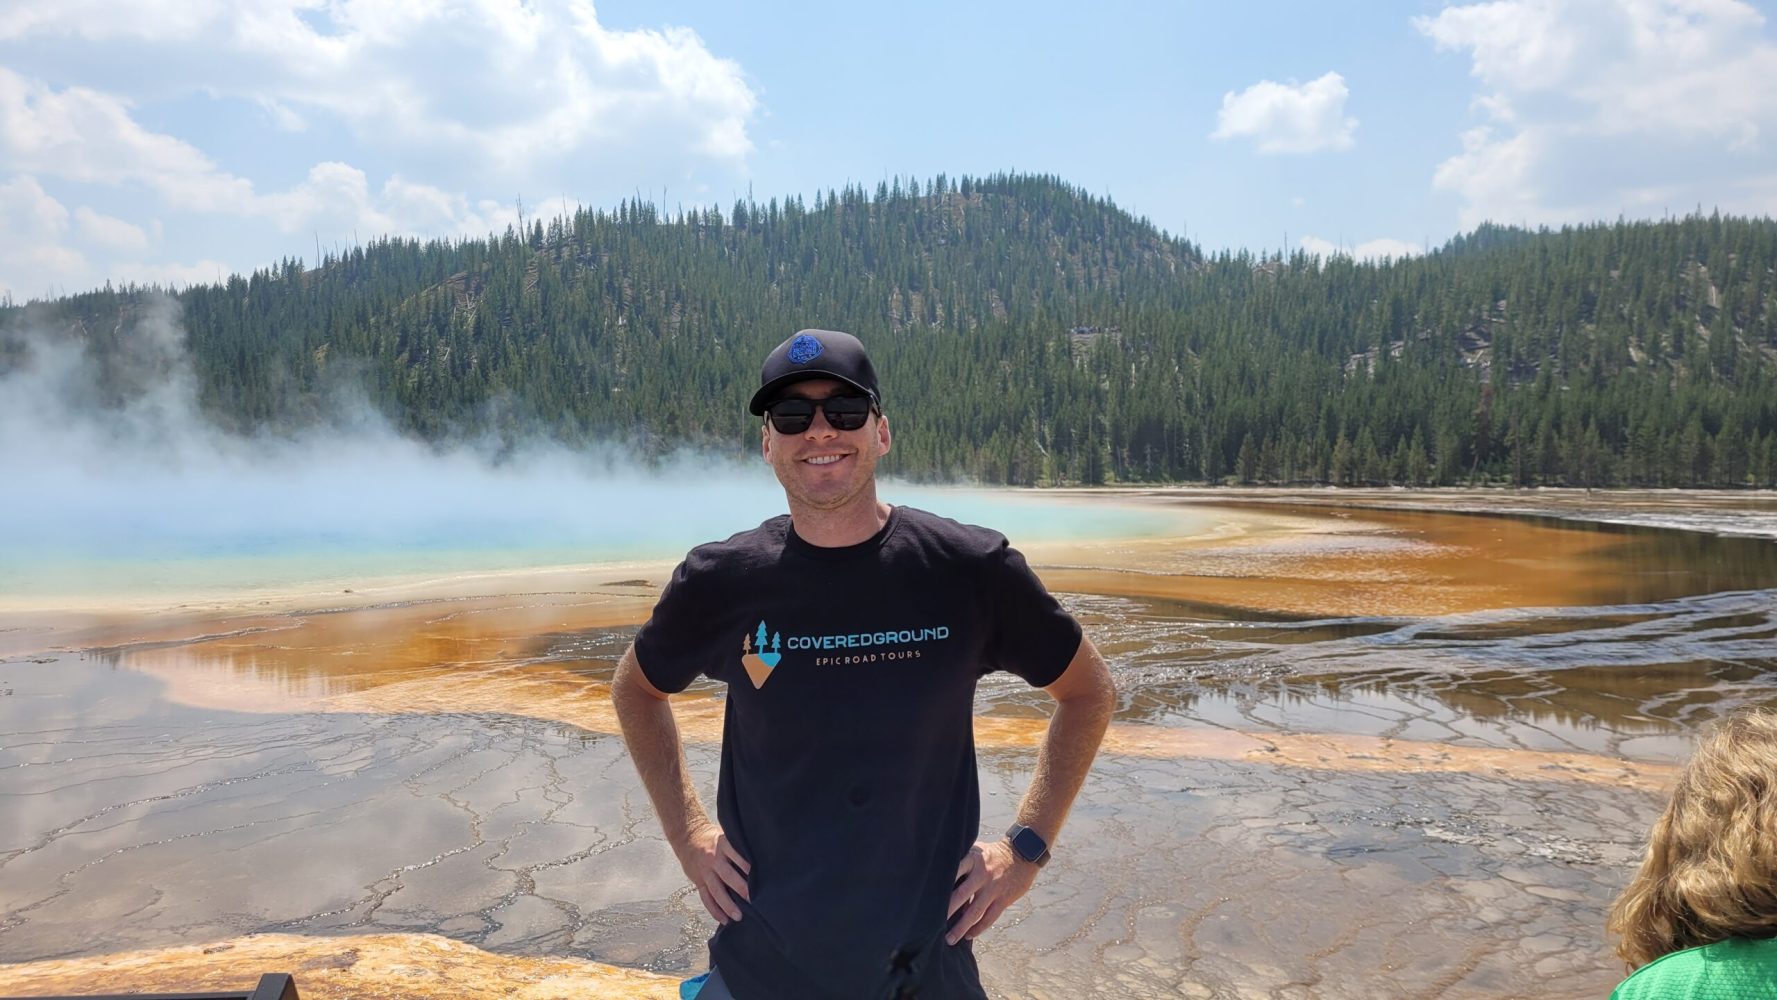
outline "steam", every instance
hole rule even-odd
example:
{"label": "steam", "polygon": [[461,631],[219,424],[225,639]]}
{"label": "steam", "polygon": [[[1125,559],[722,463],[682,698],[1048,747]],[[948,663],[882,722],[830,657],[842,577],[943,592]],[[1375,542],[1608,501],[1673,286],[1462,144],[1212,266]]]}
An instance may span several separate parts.
{"label": "steam", "polygon": [[[237,433],[206,418],[175,299],[150,301],[117,331],[97,331],[106,349],[38,323],[0,332],[0,608],[83,606],[89,598],[131,598],[136,603],[356,585],[391,578],[599,563],[673,561],[694,545],[744,530],[786,509],[781,490],[763,462],[689,451],[648,463],[620,445],[567,449],[544,434],[435,446],[398,433],[349,380],[322,393],[321,420],[294,433]],[[1008,494],[884,483],[883,498],[998,528],[1014,540],[1103,538],[1188,533],[1203,527],[1180,513],[1110,504],[1060,504]]]}
{"label": "steam", "polygon": [[200,412],[196,378],[174,300],[152,301],[105,352],[93,352],[79,339],[37,328],[0,333],[0,467],[6,470],[0,496],[0,594],[43,591],[47,575],[66,588],[68,565],[85,563],[95,576],[161,560],[334,556],[343,565],[383,565],[394,572],[450,564],[491,567],[677,557],[693,544],[744,529],[784,509],[782,495],[764,465],[689,453],[646,467],[618,446],[572,451],[539,435],[499,449],[470,443],[438,448],[399,434],[350,386],[327,393],[327,418],[318,426],[289,436],[234,433],[216,426]]}

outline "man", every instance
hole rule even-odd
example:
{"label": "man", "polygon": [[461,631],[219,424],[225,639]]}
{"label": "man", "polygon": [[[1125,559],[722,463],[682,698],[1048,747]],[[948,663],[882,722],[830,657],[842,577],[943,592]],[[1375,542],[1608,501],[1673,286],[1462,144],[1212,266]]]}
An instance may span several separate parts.
{"label": "man", "polygon": [[[877,500],[874,467],[892,444],[875,372],[859,340],[836,331],[804,330],[768,356],[750,411],[763,417],[762,452],[785,490],[790,514],[688,554],[617,668],[612,694],[625,739],[677,858],[718,928],[710,943],[712,971],[699,998],[984,998],[970,944],[1033,884],[1092,761],[1114,706],[1114,689],[1102,658],[1000,534]],[[980,675],[1010,669],[1057,701],[1028,792],[1006,837],[978,842],[979,800],[971,708]],[[728,684],[715,823],[709,819],[690,780],[667,694],[683,690],[699,673]]]}

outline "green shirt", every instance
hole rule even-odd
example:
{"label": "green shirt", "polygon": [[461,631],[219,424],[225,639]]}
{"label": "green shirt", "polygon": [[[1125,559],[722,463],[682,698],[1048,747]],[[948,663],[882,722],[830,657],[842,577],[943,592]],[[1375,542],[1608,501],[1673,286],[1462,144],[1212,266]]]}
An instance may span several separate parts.
{"label": "green shirt", "polygon": [[1777,938],[1753,940],[1736,938],[1667,954],[1639,968],[1613,991],[1610,1000],[1766,1000],[1777,996]]}

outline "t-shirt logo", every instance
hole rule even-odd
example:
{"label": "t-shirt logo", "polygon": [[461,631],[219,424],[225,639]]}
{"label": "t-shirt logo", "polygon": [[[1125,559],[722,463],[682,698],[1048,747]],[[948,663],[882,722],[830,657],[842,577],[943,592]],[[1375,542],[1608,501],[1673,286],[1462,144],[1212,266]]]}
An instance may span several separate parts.
{"label": "t-shirt logo", "polygon": [[761,620],[755,633],[743,635],[743,654],[741,661],[756,689],[762,687],[780,661],[781,634],[771,633],[769,645],[771,652],[766,652],[768,631],[766,623]]}

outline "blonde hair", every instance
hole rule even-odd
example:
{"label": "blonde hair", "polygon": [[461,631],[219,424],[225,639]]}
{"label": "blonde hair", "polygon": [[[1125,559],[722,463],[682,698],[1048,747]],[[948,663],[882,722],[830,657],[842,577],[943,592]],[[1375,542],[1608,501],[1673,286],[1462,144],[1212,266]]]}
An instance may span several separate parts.
{"label": "blonde hair", "polygon": [[1606,924],[1611,933],[1620,936],[1616,951],[1633,969],[1671,952],[1733,938],[1767,938],[1777,935],[1777,714],[1761,710],[1737,714],[1721,720],[1703,735],[1655,825],[1640,869],[1614,903]]}

